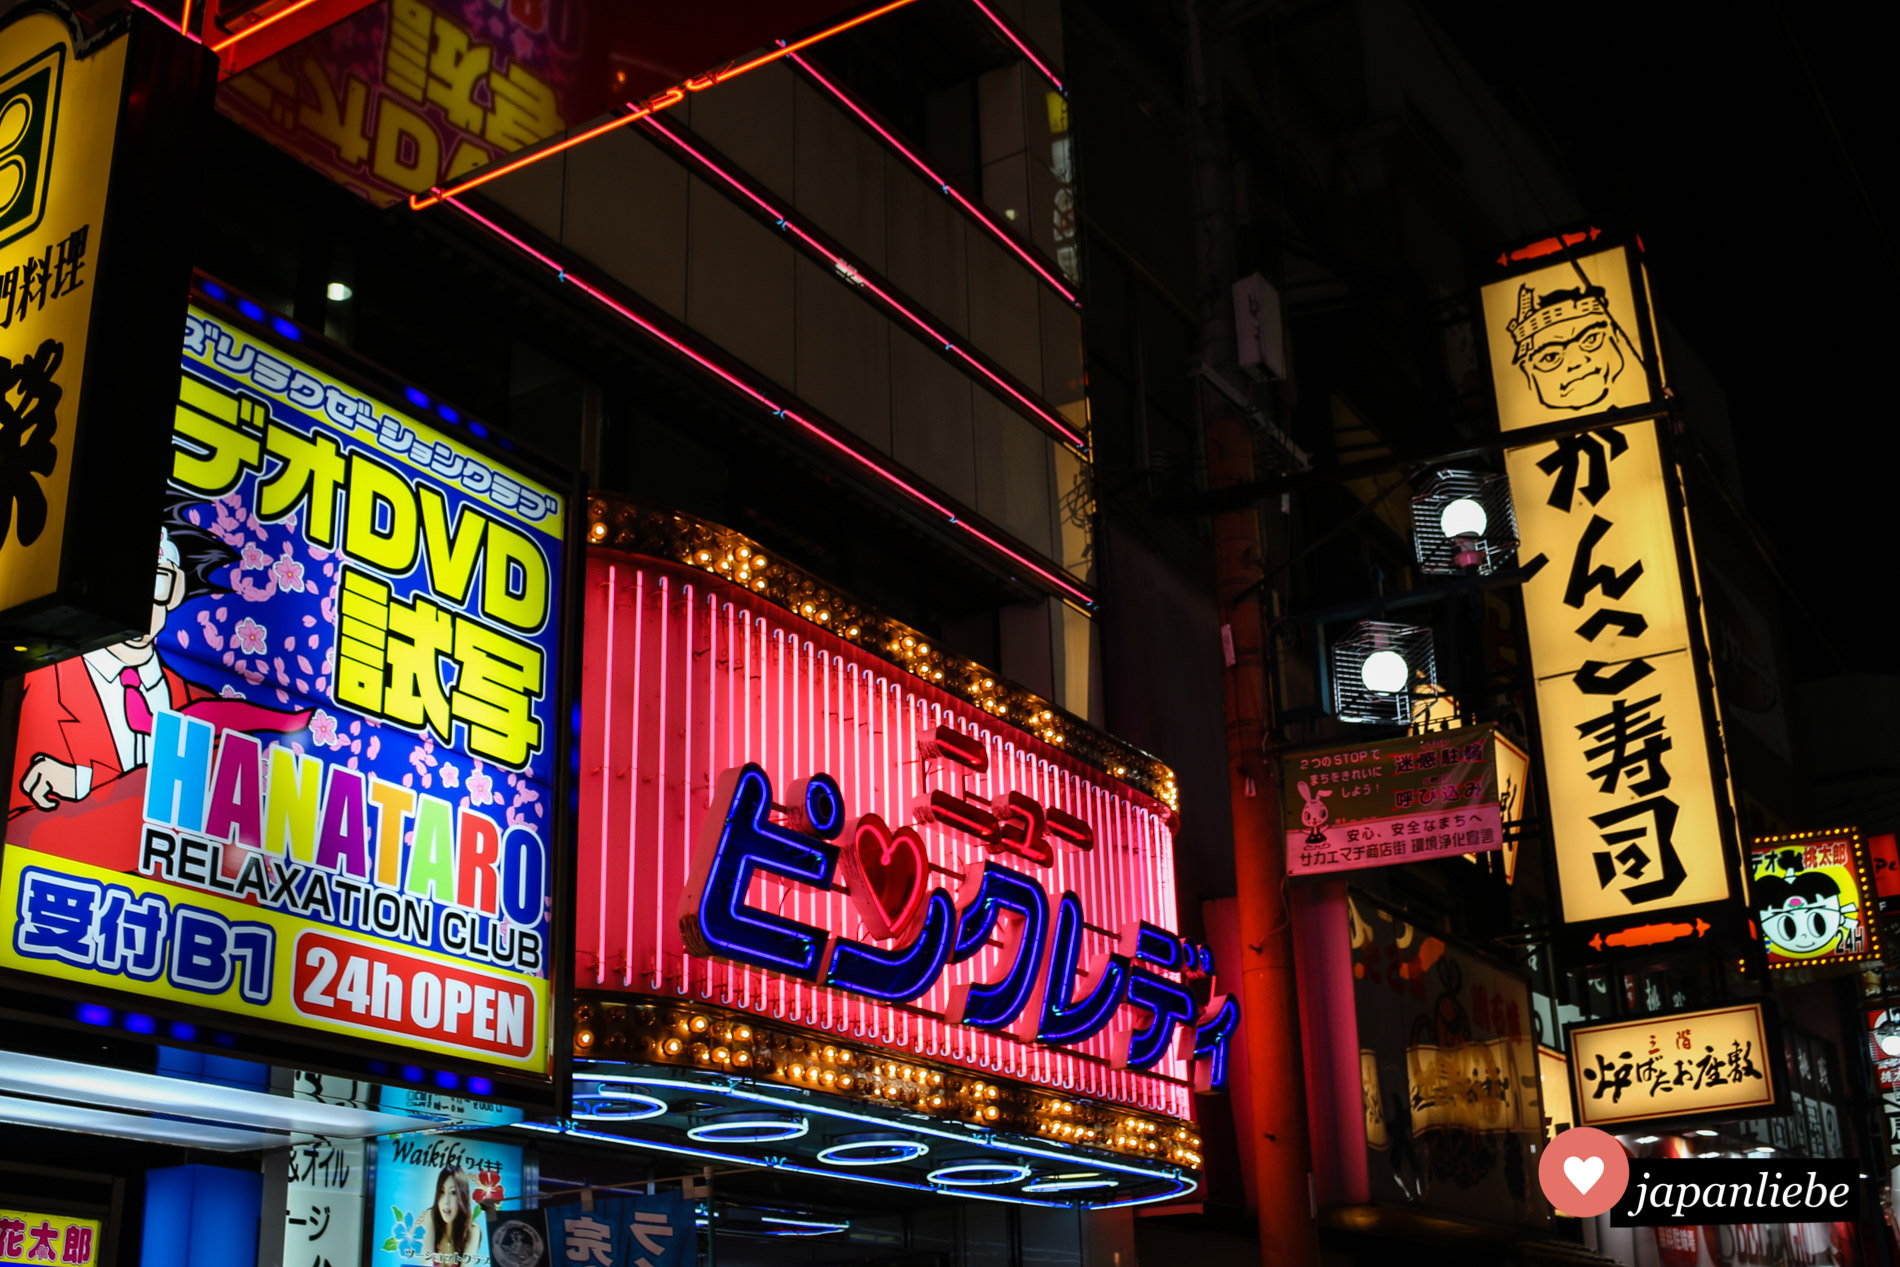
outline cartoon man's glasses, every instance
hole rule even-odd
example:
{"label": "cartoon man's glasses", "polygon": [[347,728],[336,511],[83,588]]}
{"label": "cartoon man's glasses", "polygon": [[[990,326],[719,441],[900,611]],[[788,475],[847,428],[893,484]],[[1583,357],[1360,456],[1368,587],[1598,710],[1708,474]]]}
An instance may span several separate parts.
{"label": "cartoon man's glasses", "polygon": [[153,598],[154,603],[169,604],[181,577],[175,569],[161,564],[156,570]]}
{"label": "cartoon man's glasses", "polygon": [[1529,359],[1532,367],[1538,371],[1547,372],[1555,370],[1563,364],[1569,347],[1574,344],[1584,353],[1594,353],[1600,349],[1608,336],[1608,326],[1603,323],[1596,323],[1569,339],[1541,345],[1532,352]]}

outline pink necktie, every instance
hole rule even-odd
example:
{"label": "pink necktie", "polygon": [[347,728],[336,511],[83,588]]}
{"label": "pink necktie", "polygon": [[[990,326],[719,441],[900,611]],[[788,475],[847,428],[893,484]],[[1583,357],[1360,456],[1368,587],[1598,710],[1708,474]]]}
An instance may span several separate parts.
{"label": "pink necktie", "polygon": [[139,670],[128,666],[120,673],[119,680],[125,691],[124,705],[128,727],[135,732],[148,735],[152,733],[154,721],[153,715],[142,692]]}

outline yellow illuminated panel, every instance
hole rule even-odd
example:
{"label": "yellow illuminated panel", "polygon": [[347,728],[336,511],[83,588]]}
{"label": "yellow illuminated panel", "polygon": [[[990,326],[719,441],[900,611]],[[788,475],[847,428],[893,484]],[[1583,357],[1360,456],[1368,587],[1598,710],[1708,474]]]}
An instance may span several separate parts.
{"label": "yellow illuminated panel", "polygon": [[82,60],[77,58],[65,23],[47,14],[29,14],[0,30],[0,383],[0,443],[8,457],[0,487],[0,612],[51,595],[58,587],[81,395],[87,367],[88,333],[128,41],[121,39]]}
{"label": "yellow illuminated panel", "polygon": [[1627,249],[1619,246],[1516,275],[1482,288],[1482,306],[1500,428],[1505,431],[1581,419],[1616,408],[1639,407],[1651,403],[1651,386],[1644,362]]}
{"label": "yellow illuminated panel", "polygon": [[1613,1130],[1640,1121],[1719,1113],[1753,1117],[1776,1105],[1775,1054],[1770,1048],[1762,1003],[1752,1003],[1689,1013],[1667,1014],[1571,1029],[1570,1062],[1578,1110],[1577,1125]]}
{"label": "yellow illuminated panel", "polygon": [[1673,908],[1730,898],[1735,882],[1726,868],[1718,790],[1691,649],[1690,627],[1655,422],[1637,423],[1509,451],[1506,460],[1521,532],[1520,561],[1536,570],[1523,589],[1564,923],[1659,916],[1645,936],[1654,944],[1699,936],[1698,929],[1659,918]]}

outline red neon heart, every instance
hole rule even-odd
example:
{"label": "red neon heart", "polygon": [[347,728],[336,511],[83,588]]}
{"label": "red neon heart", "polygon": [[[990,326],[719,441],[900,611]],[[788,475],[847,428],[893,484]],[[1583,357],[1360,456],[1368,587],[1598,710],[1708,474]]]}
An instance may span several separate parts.
{"label": "red neon heart", "polygon": [[853,827],[849,857],[854,902],[873,933],[884,939],[904,935],[925,898],[928,869],[921,840],[910,826],[893,830],[876,814],[866,814]]}

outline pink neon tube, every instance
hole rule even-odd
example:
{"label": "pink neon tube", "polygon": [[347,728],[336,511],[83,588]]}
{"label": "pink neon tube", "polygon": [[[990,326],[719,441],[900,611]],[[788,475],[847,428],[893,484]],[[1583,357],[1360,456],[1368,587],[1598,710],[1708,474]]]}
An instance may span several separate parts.
{"label": "pink neon tube", "polygon": [[879,478],[945,517],[947,522],[1017,562],[1044,581],[1092,609],[1097,603],[1090,593],[1054,571],[1005,546],[957,516],[955,512],[833,434],[775,402],[720,365],[655,326],[586,281],[568,272],[566,267],[456,199],[446,196],[443,201],[556,274],[558,280],[576,286],[584,294],[758,403],[774,416],[786,419]]}
{"label": "pink neon tube", "polygon": [[1072,305],[1079,306],[1079,297],[1066,281],[1050,271],[1036,254],[1024,246],[1012,233],[997,222],[987,210],[969,198],[942,176],[864,108],[805,59],[794,53],[789,56],[808,76],[909,162],[911,166],[960,206],[966,214],[1035,272],[1053,289]]}

